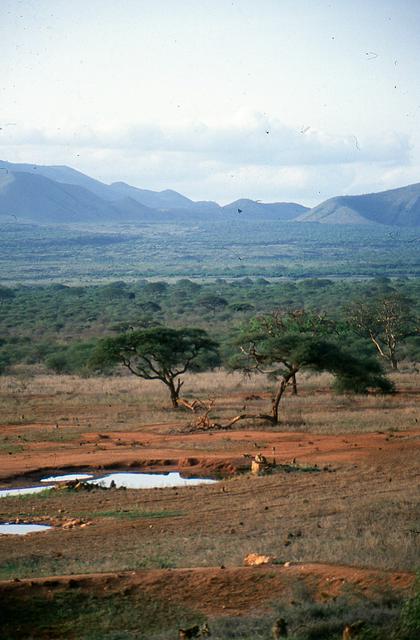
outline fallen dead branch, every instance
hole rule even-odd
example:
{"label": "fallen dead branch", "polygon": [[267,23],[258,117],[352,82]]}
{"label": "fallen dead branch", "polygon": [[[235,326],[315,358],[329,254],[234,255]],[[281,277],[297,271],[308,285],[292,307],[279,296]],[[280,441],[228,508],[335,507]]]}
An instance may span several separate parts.
{"label": "fallen dead branch", "polygon": [[178,400],[178,404],[179,404],[190,410],[194,413],[195,413],[200,409],[205,409],[205,405],[204,402],[198,399],[194,399],[190,401],[185,398],[179,398]]}
{"label": "fallen dead branch", "polygon": [[273,423],[273,417],[268,414],[251,414],[245,413],[239,414],[227,420],[227,423],[220,423],[211,418],[210,414],[215,407],[215,399],[209,399],[205,401],[198,399],[189,400],[185,398],[180,398],[178,403],[191,411],[195,414],[201,413],[194,422],[187,426],[189,431],[226,430],[230,429],[233,425],[242,420],[248,419],[255,420],[263,420]]}

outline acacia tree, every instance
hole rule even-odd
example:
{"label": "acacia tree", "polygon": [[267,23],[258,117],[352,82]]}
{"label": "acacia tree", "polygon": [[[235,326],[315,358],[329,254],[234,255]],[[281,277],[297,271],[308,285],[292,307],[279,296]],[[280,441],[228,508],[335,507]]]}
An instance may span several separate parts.
{"label": "acacia tree", "polygon": [[278,424],[280,402],[288,385],[293,383],[297,373],[303,369],[315,371],[329,371],[336,376],[337,387],[342,391],[366,392],[370,388],[376,388],[383,392],[389,392],[393,389],[392,385],[384,376],[380,364],[374,358],[357,356],[348,349],[343,348],[338,341],[334,324],[323,315],[310,313],[303,310],[288,312],[275,312],[253,319],[239,338],[240,356],[234,361],[233,366],[249,373],[258,371],[264,373],[276,382],[277,386],[272,401],[271,414],[260,416]]}
{"label": "acacia tree", "polygon": [[215,315],[216,311],[220,311],[228,305],[228,301],[220,295],[209,293],[203,295],[198,298],[196,304],[200,306],[209,311],[212,311],[213,315]]}
{"label": "acacia tree", "polygon": [[381,357],[389,362],[394,370],[398,370],[398,347],[405,338],[419,333],[419,321],[415,319],[412,313],[408,299],[397,293],[380,297],[367,302],[359,301],[352,304],[347,310],[347,320],[350,327],[357,335],[369,339],[373,344]]}
{"label": "acacia tree", "polygon": [[15,297],[15,293],[12,289],[0,285],[0,303],[3,301],[7,301],[12,299]]}
{"label": "acacia tree", "polygon": [[164,327],[151,328],[126,332],[115,337],[106,338],[100,341],[90,361],[90,366],[102,370],[118,364],[125,366],[130,372],[139,377],[149,380],[159,380],[165,384],[169,391],[173,409],[178,407],[179,396],[183,381],[180,376],[189,371],[196,371],[203,370],[216,366],[220,363],[217,343],[211,339],[204,330],[193,328],[187,328],[178,330]]}

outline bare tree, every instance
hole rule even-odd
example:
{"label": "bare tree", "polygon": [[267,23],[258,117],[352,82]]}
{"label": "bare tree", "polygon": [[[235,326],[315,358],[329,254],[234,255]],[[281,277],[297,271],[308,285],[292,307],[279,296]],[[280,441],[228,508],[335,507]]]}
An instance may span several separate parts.
{"label": "bare tree", "polygon": [[415,319],[408,299],[396,292],[385,296],[378,297],[367,302],[359,301],[352,304],[347,311],[347,318],[350,328],[362,337],[368,338],[375,347],[382,358],[389,362],[393,370],[398,370],[398,349],[402,341],[410,336],[419,334],[419,321]]}

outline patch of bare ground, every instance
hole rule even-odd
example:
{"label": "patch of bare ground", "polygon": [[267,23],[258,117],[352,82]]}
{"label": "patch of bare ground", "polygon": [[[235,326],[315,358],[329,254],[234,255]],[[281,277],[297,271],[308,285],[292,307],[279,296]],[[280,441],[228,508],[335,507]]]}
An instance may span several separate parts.
{"label": "patch of bare ground", "polygon": [[[239,565],[247,552],[272,553],[281,561],[318,561],[411,570],[418,557],[418,485],[416,440],[407,433],[407,439],[391,439],[382,458],[374,448],[360,458],[361,446],[348,441],[344,464],[341,456],[334,466],[332,455],[328,456],[329,468],[318,472],[276,473],[266,477],[236,476],[213,485],[173,489],[96,491],[85,494],[59,492],[21,498],[3,498],[0,503],[1,519],[29,518],[33,521],[52,521],[58,525],[63,520],[82,516],[95,522],[87,529],[66,531],[58,527],[44,535],[0,538],[0,555],[3,559],[3,576],[43,575],[84,571],[106,571],[144,567]],[[147,518],[147,512],[161,512],[161,519]],[[133,518],[120,518],[121,512],[134,514]],[[287,438],[282,448],[283,455],[287,450]],[[322,448],[318,446],[317,456],[323,456]],[[322,444],[316,439],[310,447]],[[135,518],[136,512],[141,512],[143,517]],[[357,455],[357,464],[350,461]]]}

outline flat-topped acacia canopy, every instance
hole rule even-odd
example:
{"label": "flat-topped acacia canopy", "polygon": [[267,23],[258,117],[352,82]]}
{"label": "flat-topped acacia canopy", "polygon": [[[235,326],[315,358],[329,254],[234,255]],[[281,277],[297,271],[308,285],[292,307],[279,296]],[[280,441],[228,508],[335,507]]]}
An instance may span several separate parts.
{"label": "flat-topped acacia canopy", "polygon": [[175,409],[178,405],[179,393],[184,381],[179,377],[188,371],[200,371],[220,365],[218,344],[208,336],[207,332],[201,329],[194,328],[174,329],[160,326],[146,329],[128,331],[115,337],[106,338],[100,341],[91,359],[91,365],[99,369],[120,364],[126,367],[130,372],[139,377],[150,380],[156,379],[162,381],[169,389],[172,405]]}

